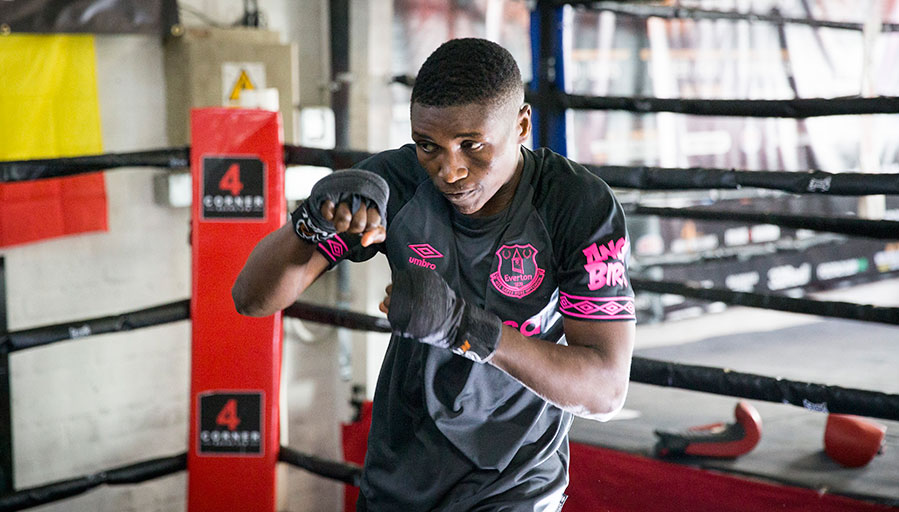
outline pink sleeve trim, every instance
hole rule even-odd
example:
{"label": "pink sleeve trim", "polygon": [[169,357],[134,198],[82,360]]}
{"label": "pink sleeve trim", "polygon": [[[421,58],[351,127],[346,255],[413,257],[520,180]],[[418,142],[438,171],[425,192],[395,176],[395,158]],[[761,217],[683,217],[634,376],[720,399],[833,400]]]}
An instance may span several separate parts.
{"label": "pink sleeve trim", "polygon": [[572,317],[600,320],[621,319],[635,319],[635,311],[634,298],[625,296],[611,297],[588,297],[568,294],[560,291],[559,309],[562,314]]}

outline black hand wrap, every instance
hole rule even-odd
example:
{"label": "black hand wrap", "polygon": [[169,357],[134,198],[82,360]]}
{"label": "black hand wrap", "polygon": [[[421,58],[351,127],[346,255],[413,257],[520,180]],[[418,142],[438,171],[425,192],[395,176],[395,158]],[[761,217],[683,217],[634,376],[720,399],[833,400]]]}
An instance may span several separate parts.
{"label": "black hand wrap", "polygon": [[330,239],[337,233],[334,224],[323,217],[320,210],[325,201],[330,200],[335,206],[341,203],[347,203],[353,213],[363,204],[367,207],[376,207],[381,218],[381,225],[386,227],[386,207],[389,194],[388,184],[379,176],[369,171],[357,169],[348,169],[335,172],[319,180],[313,187],[309,197],[290,216],[296,233],[301,239],[314,244]]}
{"label": "black hand wrap", "polygon": [[418,267],[413,267],[396,273],[390,298],[388,319],[395,334],[442,348],[450,349],[455,353],[476,362],[487,362],[492,356],[500,340],[502,324],[497,316],[478,307],[468,304],[451,289],[440,275],[431,270]]}

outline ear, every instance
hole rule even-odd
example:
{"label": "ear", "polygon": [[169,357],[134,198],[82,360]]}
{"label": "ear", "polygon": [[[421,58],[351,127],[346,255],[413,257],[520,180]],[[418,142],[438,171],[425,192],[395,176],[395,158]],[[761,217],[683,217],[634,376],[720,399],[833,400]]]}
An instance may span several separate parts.
{"label": "ear", "polygon": [[516,126],[518,131],[518,143],[520,144],[525,142],[529,137],[532,129],[531,116],[531,107],[528,103],[524,103],[522,107],[519,109]]}

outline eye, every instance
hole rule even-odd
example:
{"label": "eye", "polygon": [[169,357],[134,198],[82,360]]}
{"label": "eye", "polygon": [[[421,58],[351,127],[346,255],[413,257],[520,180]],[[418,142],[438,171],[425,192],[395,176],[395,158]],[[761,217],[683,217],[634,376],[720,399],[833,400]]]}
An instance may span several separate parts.
{"label": "eye", "polygon": [[465,141],[461,144],[463,148],[476,151],[481,149],[484,147],[484,143],[475,141]]}
{"label": "eye", "polygon": [[436,145],[430,142],[426,141],[420,141],[415,144],[421,151],[425,153],[431,153],[436,150]]}

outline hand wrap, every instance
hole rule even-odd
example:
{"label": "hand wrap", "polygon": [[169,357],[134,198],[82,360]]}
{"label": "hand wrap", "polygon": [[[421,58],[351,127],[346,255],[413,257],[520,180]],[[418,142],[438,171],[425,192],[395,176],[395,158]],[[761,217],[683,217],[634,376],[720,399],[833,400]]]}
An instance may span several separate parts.
{"label": "hand wrap", "polygon": [[450,349],[455,353],[476,362],[487,362],[492,356],[500,340],[502,324],[497,316],[478,307],[468,304],[451,289],[440,275],[433,271],[418,267],[412,267],[397,273],[394,279],[390,300],[388,318],[394,334],[420,341],[437,347]]}
{"label": "hand wrap", "polygon": [[356,212],[360,206],[376,207],[381,218],[381,225],[386,227],[386,207],[389,194],[388,184],[379,176],[369,171],[357,169],[348,169],[335,172],[319,180],[313,187],[309,196],[291,215],[291,220],[297,235],[302,239],[310,243],[316,244],[331,238],[338,233],[333,223],[322,216],[321,208],[325,201],[329,200],[336,206],[341,203],[347,203],[352,213]]}

